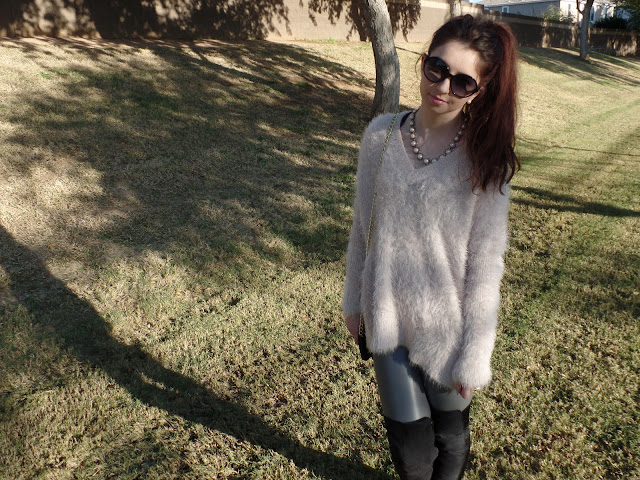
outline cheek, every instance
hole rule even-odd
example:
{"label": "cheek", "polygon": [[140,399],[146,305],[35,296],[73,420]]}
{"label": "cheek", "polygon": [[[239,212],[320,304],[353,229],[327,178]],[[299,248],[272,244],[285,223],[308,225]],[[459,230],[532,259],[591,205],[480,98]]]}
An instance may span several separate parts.
{"label": "cheek", "polygon": [[468,99],[456,99],[456,101],[451,103],[452,110],[462,110]]}
{"label": "cheek", "polygon": [[420,82],[420,95],[422,99],[425,99],[428,95],[429,88],[432,84],[425,79],[423,75],[422,78]]}
{"label": "cheek", "polygon": [[426,91],[426,90],[430,84],[431,83],[427,81],[424,75],[421,75],[420,84],[420,91],[422,92]]}

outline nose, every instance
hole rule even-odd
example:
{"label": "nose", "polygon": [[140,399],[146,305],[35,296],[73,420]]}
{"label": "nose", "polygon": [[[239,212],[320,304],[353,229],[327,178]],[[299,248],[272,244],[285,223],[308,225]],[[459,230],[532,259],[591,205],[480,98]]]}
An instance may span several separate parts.
{"label": "nose", "polygon": [[443,94],[449,93],[450,89],[450,78],[446,78],[441,81],[435,84],[437,88],[438,92],[439,92]]}

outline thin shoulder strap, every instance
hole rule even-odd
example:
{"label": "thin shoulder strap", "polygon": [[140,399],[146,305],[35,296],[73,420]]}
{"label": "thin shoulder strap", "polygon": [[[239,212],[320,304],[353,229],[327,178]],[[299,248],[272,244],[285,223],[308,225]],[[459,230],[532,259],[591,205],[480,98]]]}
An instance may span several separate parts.
{"label": "thin shoulder strap", "polygon": [[371,239],[372,227],[374,219],[374,215],[375,201],[377,196],[377,192],[378,178],[383,159],[388,143],[390,137],[397,118],[399,114],[398,111],[394,116],[388,129],[382,149],[380,155],[377,167],[374,188],[374,192],[372,201],[369,226],[367,239],[366,250],[366,255],[368,255],[369,248]]}

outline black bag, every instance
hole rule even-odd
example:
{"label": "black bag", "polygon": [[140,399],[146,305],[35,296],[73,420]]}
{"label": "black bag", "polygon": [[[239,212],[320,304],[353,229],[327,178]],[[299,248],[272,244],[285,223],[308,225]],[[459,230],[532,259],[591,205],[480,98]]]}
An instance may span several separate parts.
{"label": "black bag", "polygon": [[371,353],[368,349],[366,341],[366,335],[363,318],[361,316],[358,337],[358,344],[362,360],[366,361],[372,357]]}

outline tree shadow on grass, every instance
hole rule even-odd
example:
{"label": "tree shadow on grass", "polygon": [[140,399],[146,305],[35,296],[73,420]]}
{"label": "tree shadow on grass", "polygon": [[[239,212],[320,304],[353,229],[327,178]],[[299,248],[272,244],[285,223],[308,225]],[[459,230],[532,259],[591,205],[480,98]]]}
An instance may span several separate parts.
{"label": "tree shadow on grass", "polygon": [[585,202],[569,195],[560,194],[549,191],[531,187],[526,187],[512,186],[514,191],[524,192],[537,200],[526,200],[518,198],[512,199],[516,203],[531,206],[536,208],[549,209],[560,211],[567,211],[585,214],[590,214],[614,217],[640,217],[640,211],[617,207],[603,203],[593,202]]}
{"label": "tree shadow on grass", "polygon": [[[6,144],[21,153],[7,158],[7,166],[21,183],[12,200],[20,205],[32,205],[39,213],[38,221],[5,227],[0,237],[2,265],[10,276],[10,291],[27,309],[36,323],[81,361],[103,371],[143,403],[277,452],[325,478],[387,478],[360,463],[307,448],[236,403],[217,397],[198,383],[162,365],[139,346],[123,344],[112,336],[109,323],[87,302],[79,298],[44,266],[50,262],[72,260],[98,268],[117,262],[118,256],[138,258],[151,251],[170,256],[171,261],[219,292],[236,280],[256,289],[254,267],[274,263],[285,269],[339,260],[346,250],[357,152],[357,140],[366,122],[371,98],[361,87],[373,87],[357,72],[296,47],[266,43],[85,42],[79,41],[7,41],[2,44],[20,51],[24,61],[37,66],[43,87],[9,100],[7,120],[14,128]],[[33,202],[47,185],[79,179],[80,189],[65,197],[65,205]],[[52,183],[34,180],[34,175],[45,175]],[[97,179],[94,187],[82,175]]]}
{"label": "tree shadow on grass", "polygon": [[[553,48],[535,48],[523,47],[519,49],[519,57],[527,63],[557,73],[561,73],[575,78],[604,83],[614,82],[628,86],[637,86],[640,82],[640,61],[628,59],[623,60],[604,55],[594,54],[591,61],[581,61],[577,51]],[[612,64],[620,68],[612,69]]]}
{"label": "tree shadow on grass", "polygon": [[595,153],[606,155],[611,158],[618,157],[624,158],[627,157],[640,157],[640,153],[633,153],[609,151],[572,147],[564,145],[544,143],[530,138],[518,137],[518,144],[527,146],[538,150],[542,149],[543,151],[562,150],[568,150],[580,152]]}
{"label": "tree shadow on grass", "polygon": [[52,331],[62,347],[73,353],[81,363],[103,371],[134,397],[147,405],[159,408],[193,423],[197,423],[278,453],[294,461],[297,466],[325,478],[388,478],[387,476],[357,462],[305,447],[285,433],[265,423],[263,419],[237,404],[221,399],[193,380],[165,367],[138,346],[123,344],[112,337],[109,325],[91,305],[74,294],[65,284],[50,273],[39,256],[15,240],[12,235],[0,225],[0,264],[8,278],[8,288],[13,296],[20,300],[31,316],[35,325]]}
{"label": "tree shadow on grass", "polygon": [[[51,158],[70,158],[100,172],[103,195],[79,197],[81,210],[93,211],[98,218],[108,212],[117,218],[99,232],[103,240],[137,251],[151,249],[174,254],[195,270],[206,270],[212,259],[238,257],[238,245],[245,245],[256,254],[281,258],[283,248],[270,247],[266,238],[277,237],[311,263],[339,259],[346,248],[353,177],[358,146],[352,144],[365,126],[370,101],[360,88],[372,86],[356,72],[295,47],[264,42],[232,44],[216,42],[172,44],[163,42],[95,43],[59,41],[55,44],[81,58],[90,58],[100,69],[87,68],[79,62],[68,62],[66,68],[51,68],[42,57],[48,46],[14,41],[27,58],[42,65],[42,75],[65,92],[62,96],[44,91],[18,100],[20,111],[9,116],[9,121],[19,127],[9,141],[24,150],[39,150],[39,156],[14,161],[12,166],[26,176],[37,166],[52,170]],[[62,217],[57,225],[60,238],[91,238],[97,233],[72,227]],[[101,251],[93,249],[89,256],[100,260]],[[54,208],[46,215],[56,219]]]}

